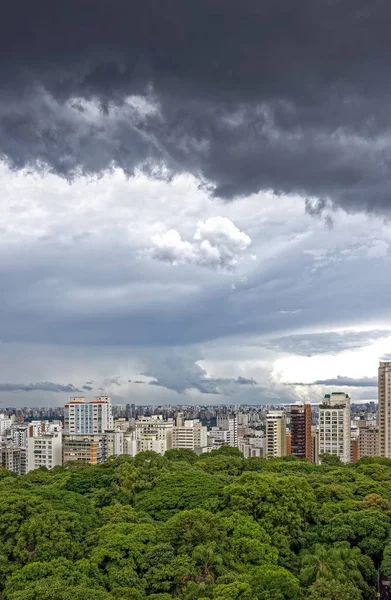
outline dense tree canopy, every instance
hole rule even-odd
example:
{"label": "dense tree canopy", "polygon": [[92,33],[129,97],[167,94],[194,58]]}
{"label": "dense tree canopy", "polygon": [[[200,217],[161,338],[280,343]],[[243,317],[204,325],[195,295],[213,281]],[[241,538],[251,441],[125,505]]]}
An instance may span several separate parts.
{"label": "dense tree canopy", "polygon": [[391,580],[391,461],[384,459],[363,459],[355,464],[343,465],[326,455],[320,467],[295,459],[246,459],[235,449],[225,448],[199,457],[190,451],[170,451],[163,457],[150,452],[143,453],[134,458],[127,456],[113,457],[102,465],[94,466],[68,463],[51,471],[40,469],[19,478],[0,468],[0,597],[4,600],[370,600],[374,595],[379,572]]}

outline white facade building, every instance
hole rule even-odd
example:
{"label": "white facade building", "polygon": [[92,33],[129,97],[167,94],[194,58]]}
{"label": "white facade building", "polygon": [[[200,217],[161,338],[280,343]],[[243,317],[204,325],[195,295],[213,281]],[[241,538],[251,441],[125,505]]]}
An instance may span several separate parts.
{"label": "white facade building", "polygon": [[231,434],[230,430],[226,429],[221,429],[218,427],[212,427],[210,431],[208,431],[208,445],[212,447],[212,449],[217,449],[224,445],[231,445]]}
{"label": "white facade building", "polygon": [[216,423],[218,428],[222,430],[228,430],[230,433],[228,444],[234,447],[238,447],[238,419],[236,414],[223,414],[217,416],[217,421]]}
{"label": "white facade building", "polygon": [[172,419],[164,420],[162,415],[154,415],[150,416],[143,416],[135,421],[135,431],[124,434],[124,453],[134,456],[140,452],[147,451],[152,451],[162,455],[168,450],[172,449],[173,445],[173,433],[174,423]]}
{"label": "white facade building", "polygon": [[56,466],[62,465],[62,433],[60,429],[56,431],[48,432],[44,432],[36,436],[30,436],[28,439],[28,472],[43,466],[50,469]]}
{"label": "white facade building", "polygon": [[239,449],[243,454],[245,458],[256,457],[265,457],[265,437],[253,437],[249,438],[239,438]]}
{"label": "white facade building", "polygon": [[28,425],[19,425],[15,424],[11,426],[9,438],[13,445],[18,448],[27,448],[28,436]]}
{"label": "white facade building", "polygon": [[337,393],[326,394],[323,401],[319,406],[319,454],[326,453],[336,455],[345,463],[350,462],[351,458],[351,423],[350,398],[346,393]]}
{"label": "white facade building", "polygon": [[90,435],[97,434],[102,434],[107,430],[114,430],[111,398],[107,396],[98,396],[95,400],[87,402],[84,397],[72,397],[69,402],[65,405],[65,434],[86,434]]}
{"label": "white facade building", "polygon": [[103,456],[103,460],[107,460],[111,456],[116,456],[124,454],[124,435],[123,431],[117,430],[119,431],[107,431],[104,435],[100,436],[93,436],[96,437],[101,437],[102,441]]}
{"label": "white facade building", "polygon": [[0,415],[0,437],[5,436],[6,432],[11,426],[12,421],[11,420],[8,416],[2,413]]}

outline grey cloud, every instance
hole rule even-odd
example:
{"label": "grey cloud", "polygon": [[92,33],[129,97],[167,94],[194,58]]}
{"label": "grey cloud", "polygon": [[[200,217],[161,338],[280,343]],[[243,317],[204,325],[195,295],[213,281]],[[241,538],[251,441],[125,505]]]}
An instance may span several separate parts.
{"label": "grey cloud", "polygon": [[13,167],[48,168],[68,177],[83,173],[99,173],[118,164],[131,176],[138,167],[154,177],[169,178],[181,171],[193,172],[218,196],[229,198],[268,188],[322,199],[307,205],[309,212],[323,212],[324,197],[348,209],[389,210],[390,151],[391,127],[389,119],[391,44],[388,27],[391,6],[383,0],[345,0],[341,2],[305,0],[293,6],[291,0],[245,0],[239,5],[232,0],[210,0],[159,2],[152,0],[114,0],[110,3],[72,0],[66,2],[15,0],[4,7],[0,27],[2,97],[0,101],[0,151]]}
{"label": "grey cloud", "polygon": [[374,330],[372,331],[354,331],[328,332],[308,334],[297,334],[271,339],[266,344],[267,348],[281,352],[310,356],[318,354],[337,354],[346,350],[350,350],[360,348],[377,340],[391,335],[391,331],[381,330]]}
{"label": "grey cloud", "polygon": [[139,384],[144,384],[147,382],[140,380],[136,380],[132,383]]}
{"label": "grey cloud", "polygon": [[0,392],[26,392],[39,391],[61,393],[59,392],[74,393],[78,393],[82,391],[71,384],[64,385],[51,382],[36,382],[34,383],[25,384],[11,383],[0,383]]}
{"label": "grey cloud", "polygon": [[315,386],[322,385],[320,386],[341,387],[355,387],[359,388],[376,387],[378,386],[378,381],[377,377],[373,377],[353,378],[339,375],[335,378],[321,380],[317,380],[311,383],[292,383],[286,385],[299,386]]}
{"label": "grey cloud", "polygon": [[242,377],[232,378],[212,378],[207,376],[207,372],[195,362],[195,358],[187,356],[185,352],[178,353],[172,352],[166,354],[159,364],[155,364],[142,374],[155,379],[148,384],[154,386],[165,387],[181,394],[187,390],[195,389],[204,394],[232,395],[238,392],[239,388],[245,386],[255,386],[259,385],[256,380]]}
{"label": "grey cloud", "polygon": [[84,385],[83,387],[82,385],[82,389],[86,391],[89,391],[93,390],[93,387],[88,385]]}
{"label": "grey cloud", "polygon": [[256,385],[259,383],[253,378],[247,378],[239,376],[233,381],[236,383],[240,385]]}

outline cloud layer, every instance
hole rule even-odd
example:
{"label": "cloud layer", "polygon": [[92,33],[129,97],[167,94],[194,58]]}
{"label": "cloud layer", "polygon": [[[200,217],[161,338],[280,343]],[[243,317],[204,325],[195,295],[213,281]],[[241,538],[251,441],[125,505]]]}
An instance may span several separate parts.
{"label": "cloud layer", "polygon": [[153,259],[175,264],[194,264],[211,268],[232,269],[236,266],[241,255],[251,243],[250,237],[238,229],[228,218],[219,216],[210,218],[205,221],[199,221],[193,238],[193,242],[183,241],[178,231],[171,230],[163,234],[153,236],[152,241],[154,246],[149,252]]}
{"label": "cloud layer", "polygon": [[306,356],[310,356],[318,354],[330,354],[334,355],[344,351],[357,349],[362,347],[386,336],[391,334],[391,332],[382,330],[374,330],[372,331],[336,331],[307,334],[296,334],[272,339],[267,342],[267,348],[274,349],[283,352]]}
{"label": "cloud layer", "polygon": [[25,384],[17,383],[0,383],[0,392],[28,392],[39,391],[55,393],[78,393],[82,391],[70,383],[66,385],[50,382],[36,382],[34,383]]}
{"label": "cloud layer", "polygon": [[312,383],[293,383],[289,385],[298,386],[327,386],[335,388],[344,387],[355,387],[359,388],[362,387],[366,388],[371,387],[378,387],[378,377],[364,377],[359,379],[338,375],[337,377],[328,379],[321,380],[317,380]]}
{"label": "cloud layer", "polygon": [[139,169],[153,177],[169,180],[177,173],[193,173],[218,197],[231,198],[269,189],[316,199],[308,204],[309,212],[320,213],[328,201],[350,210],[389,211],[390,152],[391,126],[389,118],[391,52],[388,25],[391,15],[390,4],[384,1],[346,0],[342,2],[304,0],[293,7],[291,0],[244,0],[239,7],[234,0],[199,0],[193,3],[174,0],[168,4],[151,0],[114,0],[110,4],[73,0],[62,2],[17,0],[4,6],[0,28],[2,98],[0,102],[0,152],[15,169],[26,166],[53,171],[72,178],[80,172],[94,174],[118,166],[131,176]]}

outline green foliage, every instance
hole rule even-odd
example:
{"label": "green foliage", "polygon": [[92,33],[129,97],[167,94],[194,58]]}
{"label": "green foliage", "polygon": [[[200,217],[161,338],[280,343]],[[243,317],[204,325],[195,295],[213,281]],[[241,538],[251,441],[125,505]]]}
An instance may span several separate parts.
{"label": "green foliage", "polygon": [[223,485],[222,481],[218,478],[188,466],[187,470],[164,474],[156,479],[155,484],[153,488],[142,492],[137,496],[135,503],[135,508],[141,511],[145,511],[156,519],[161,520],[166,520],[180,510],[202,507],[208,499],[218,496],[222,489]]}
{"label": "green foliage", "polygon": [[324,453],[319,455],[319,459],[321,463],[321,464],[329,466],[339,466],[342,464],[341,460],[338,456],[330,454]]}
{"label": "green foliage", "polygon": [[334,580],[318,579],[310,588],[310,593],[307,600],[362,600],[362,595],[359,589],[357,589],[352,583],[343,583]]}
{"label": "green foliage", "polygon": [[387,459],[361,459],[357,464],[343,465],[333,457],[324,456],[320,466],[290,457],[268,460],[260,458],[245,459],[236,448],[224,447],[200,457],[188,450],[171,450],[163,456],[147,451],[134,457],[113,457],[104,464],[96,466],[73,463],[48,471],[42,468],[19,478],[0,468],[0,597],[4,600],[271,600],[370,600],[374,596],[378,566],[386,578],[391,578],[391,462]]}

